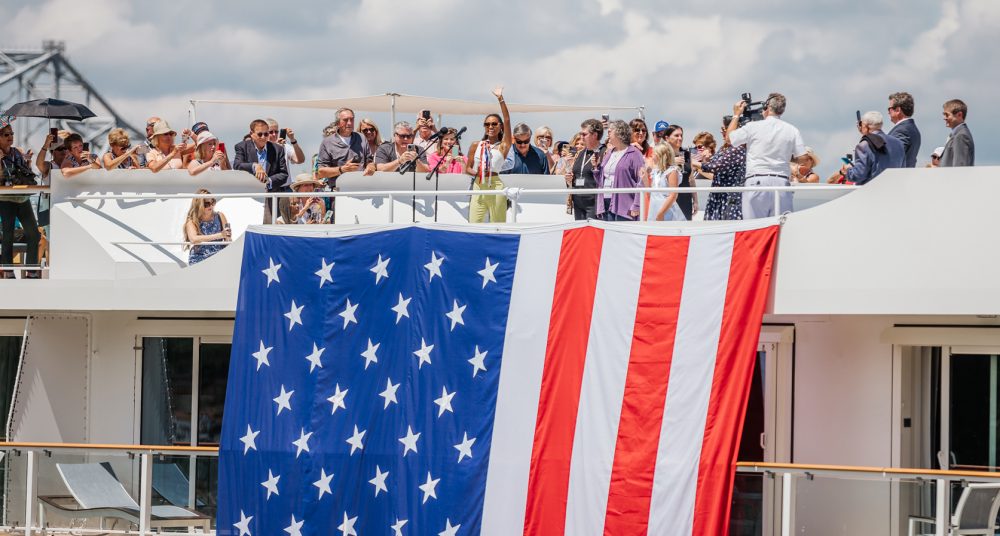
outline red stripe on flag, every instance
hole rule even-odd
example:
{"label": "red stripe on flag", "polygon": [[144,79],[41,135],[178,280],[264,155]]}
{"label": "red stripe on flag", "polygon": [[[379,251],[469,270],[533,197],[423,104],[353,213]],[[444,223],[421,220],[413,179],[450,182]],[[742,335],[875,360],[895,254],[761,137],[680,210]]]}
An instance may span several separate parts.
{"label": "red stripe on flag", "polygon": [[645,535],[647,531],[655,465],[681,299],[686,267],[689,242],[689,237],[661,237],[649,236],[647,243],[617,439],[604,527],[604,535]]}
{"label": "red stripe on flag", "polygon": [[770,280],[778,227],[773,227],[736,233],[734,243],[719,343],[700,459],[692,534],[714,536],[727,534],[736,459],[756,355],[756,351]]}
{"label": "red stripe on flag", "polygon": [[566,231],[563,235],[553,299],[529,475],[524,530],[526,536],[560,534],[564,533],[570,467],[580,394],[604,234],[602,229],[588,227]]}

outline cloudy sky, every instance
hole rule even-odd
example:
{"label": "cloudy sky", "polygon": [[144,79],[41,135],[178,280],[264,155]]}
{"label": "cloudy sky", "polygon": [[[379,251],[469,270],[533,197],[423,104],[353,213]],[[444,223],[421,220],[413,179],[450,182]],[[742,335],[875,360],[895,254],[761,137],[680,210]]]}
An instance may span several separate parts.
{"label": "cloudy sky", "polygon": [[[905,89],[916,97],[916,120],[923,134],[921,165],[948,134],[940,116],[943,101],[961,97],[970,107],[969,125],[977,142],[977,164],[1000,164],[1000,108],[994,104],[1000,79],[1000,2],[995,0],[739,1],[566,0],[489,2],[360,0],[337,2],[217,2],[182,0],[152,3],[123,0],[4,0],[4,16],[0,24],[0,47],[39,47],[43,38],[66,40],[68,57],[124,116],[140,128],[148,115],[165,116],[176,128],[187,123],[188,100],[214,98],[331,98],[392,92],[491,101],[491,86],[503,83],[509,102],[645,106],[647,122],[663,119],[685,126],[685,145],[698,130],[717,132],[720,119],[745,90],[759,97],[776,90],[788,96],[785,119],[800,127],[807,142],[825,160],[819,170],[824,177],[834,171],[837,158],[855,145],[854,110],[886,110],[888,93]],[[205,105],[198,113],[224,141],[237,142],[253,117],[271,115],[297,130],[304,147],[313,152],[332,113]],[[534,126],[549,124],[559,140],[570,137],[583,117],[572,114],[514,116]],[[480,117],[449,117],[443,122],[479,133]],[[376,119],[386,133],[388,114],[358,112]]]}

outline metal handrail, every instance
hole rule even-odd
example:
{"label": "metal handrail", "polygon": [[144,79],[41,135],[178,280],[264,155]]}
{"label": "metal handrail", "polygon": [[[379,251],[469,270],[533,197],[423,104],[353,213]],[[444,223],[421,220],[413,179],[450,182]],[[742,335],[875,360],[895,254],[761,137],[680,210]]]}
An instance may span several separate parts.
{"label": "metal handrail", "polygon": [[219,450],[218,447],[209,447],[162,445],[107,444],[73,443],[31,442],[0,442],[0,449],[26,449],[63,450],[82,450],[107,451],[166,453],[194,453],[206,455],[217,454]]}

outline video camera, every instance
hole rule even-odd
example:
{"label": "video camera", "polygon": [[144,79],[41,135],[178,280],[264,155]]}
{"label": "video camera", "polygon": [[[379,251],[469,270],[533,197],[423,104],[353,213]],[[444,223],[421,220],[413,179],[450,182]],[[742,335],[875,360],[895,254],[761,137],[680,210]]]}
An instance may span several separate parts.
{"label": "video camera", "polygon": [[739,126],[741,127],[749,122],[761,120],[764,118],[763,113],[766,103],[761,101],[753,102],[751,93],[748,92],[741,94],[741,99],[747,104],[739,118]]}

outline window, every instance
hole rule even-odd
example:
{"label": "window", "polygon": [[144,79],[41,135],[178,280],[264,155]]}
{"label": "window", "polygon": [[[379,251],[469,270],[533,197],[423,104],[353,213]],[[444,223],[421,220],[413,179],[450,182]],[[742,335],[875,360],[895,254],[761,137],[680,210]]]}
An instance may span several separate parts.
{"label": "window", "polygon": [[[217,446],[220,440],[231,344],[195,337],[143,337],[142,342],[142,364],[140,442],[147,445]],[[218,467],[217,458],[198,458],[194,464],[189,456],[171,456],[156,460],[154,468],[154,489],[159,496],[159,503],[192,507],[214,517]]]}

